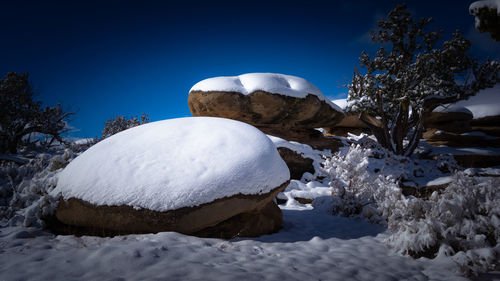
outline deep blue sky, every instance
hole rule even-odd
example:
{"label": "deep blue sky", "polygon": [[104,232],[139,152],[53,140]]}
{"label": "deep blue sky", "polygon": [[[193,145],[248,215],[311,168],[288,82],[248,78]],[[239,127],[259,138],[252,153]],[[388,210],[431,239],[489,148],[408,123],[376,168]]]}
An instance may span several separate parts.
{"label": "deep blue sky", "polygon": [[[196,82],[209,77],[241,74],[251,72],[274,72],[300,76],[312,82],[327,96],[333,98],[345,97],[346,89],[340,86],[349,80],[362,50],[375,50],[376,46],[370,43],[368,34],[376,25],[376,21],[387,14],[398,1],[234,1],[142,1],[1,1],[0,6],[0,22],[2,29],[0,36],[0,76],[9,71],[29,72],[38,99],[51,106],[59,102],[66,108],[79,111],[69,123],[77,129],[70,135],[84,137],[99,136],[105,120],[118,115],[139,115],[144,111],[155,121],[169,118],[191,116],[186,102],[189,90]],[[468,6],[473,1],[405,1],[416,17],[434,17],[433,27],[444,29],[446,39],[456,29],[461,29],[474,45],[472,52],[478,58],[490,57],[500,60],[500,43],[490,40],[488,35],[478,33],[474,28],[474,18],[468,14]]]}

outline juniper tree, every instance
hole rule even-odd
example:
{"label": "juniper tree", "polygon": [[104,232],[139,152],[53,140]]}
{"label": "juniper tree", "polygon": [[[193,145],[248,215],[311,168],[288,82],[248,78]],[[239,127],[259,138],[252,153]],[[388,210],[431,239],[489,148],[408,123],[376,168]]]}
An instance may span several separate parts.
{"label": "juniper tree", "polygon": [[[47,143],[49,146],[55,140],[62,142],[61,134],[67,131],[66,123],[70,115],[74,114],[74,112],[66,112],[59,106],[42,108],[40,101],[34,100],[34,92],[29,82],[28,73],[19,73],[11,72],[6,74],[4,78],[0,80],[0,153],[6,152],[15,153],[20,145],[23,138],[34,133],[39,133],[51,138]],[[31,141],[28,137],[27,141],[29,145]]]}
{"label": "juniper tree", "polygon": [[433,19],[423,18],[416,23],[404,5],[398,5],[389,13],[387,18],[378,23],[379,29],[372,32],[372,41],[380,43],[381,46],[373,58],[363,51],[359,60],[366,73],[361,75],[356,67],[352,82],[348,87],[349,91],[347,112],[359,112],[360,120],[368,126],[380,144],[396,154],[410,156],[416,148],[424,130],[423,119],[437,107],[466,99],[483,89],[494,86],[499,80],[500,63],[488,60],[481,64],[467,54],[471,44],[459,31],[454,32],[452,39],[445,41],[437,48],[441,38],[441,32],[424,30]]}

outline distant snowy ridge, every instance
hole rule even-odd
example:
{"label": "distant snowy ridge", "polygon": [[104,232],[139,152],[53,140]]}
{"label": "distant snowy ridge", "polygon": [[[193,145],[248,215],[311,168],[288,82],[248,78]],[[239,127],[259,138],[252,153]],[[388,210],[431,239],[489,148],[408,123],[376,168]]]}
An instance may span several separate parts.
{"label": "distant snowy ridge", "polygon": [[286,182],[290,177],[289,170],[269,138],[253,126],[234,120],[210,117],[194,117],[173,119],[149,123],[123,131],[96,144],[76,158],[61,172],[57,186],[52,195],[56,196],[60,193],[66,199],[74,197],[98,205],[118,206],[124,205],[158,211],[174,210],[183,207],[191,207],[211,202],[217,199],[240,194],[264,194]]}
{"label": "distant snowy ridge", "polygon": [[210,78],[200,81],[191,88],[190,92],[195,91],[212,92],[210,91],[232,92],[236,92],[248,95],[259,90],[271,93],[300,98],[304,98],[309,94],[316,95],[319,99],[324,101],[336,110],[341,111],[341,109],[324,96],[320,90],[315,85],[304,79],[296,76],[272,73],[249,73],[237,76],[227,76]]}

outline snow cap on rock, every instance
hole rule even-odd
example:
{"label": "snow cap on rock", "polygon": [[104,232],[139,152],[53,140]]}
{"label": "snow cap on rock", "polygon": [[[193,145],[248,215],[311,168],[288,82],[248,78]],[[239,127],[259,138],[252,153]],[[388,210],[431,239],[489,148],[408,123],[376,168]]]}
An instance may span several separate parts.
{"label": "snow cap on rock", "polygon": [[309,94],[316,95],[319,99],[324,101],[338,111],[343,111],[324,96],[318,88],[307,80],[296,76],[272,73],[249,73],[237,76],[228,76],[208,78],[199,82],[192,87],[190,92],[195,91],[209,92],[213,91],[222,92],[237,92],[246,95],[248,95],[256,91],[264,91],[270,93],[284,95],[299,98],[304,98]]}
{"label": "snow cap on rock", "polygon": [[157,211],[166,211],[180,208],[197,206],[214,200],[239,194],[261,194],[266,193],[286,182],[290,176],[288,168],[279,155],[276,148],[269,138],[253,126],[237,121],[227,119],[210,117],[192,117],[166,120],[146,124],[123,131],[98,143],[73,160],[60,174],[57,186],[52,195],[61,195],[64,199],[77,198],[93,204],[114,206],[125,205]]}

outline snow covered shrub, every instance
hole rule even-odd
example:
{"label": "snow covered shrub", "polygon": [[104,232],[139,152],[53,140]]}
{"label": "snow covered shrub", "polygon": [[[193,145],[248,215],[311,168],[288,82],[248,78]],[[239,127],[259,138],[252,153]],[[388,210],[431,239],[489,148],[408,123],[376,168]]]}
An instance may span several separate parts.
{"label": "snow covered shrub", "polygon": [[458,170],[459,166],[454,157],[450,154],[441,154],[436,158],[436,162],[437,162],[436,166],[440,171],[445,172],[453,172]]}
{"label": "snow covered shrub", "polygon": [[428,200],[413,198],[406,198],[394,204],[394,209],[403,210],[403,214],[396,212],[391,212],[387,218],[389,228],[393,233],[386,241],[401,253],[417,256],[425,255],[430,257],[439,256],[449,256],[460,265],[464,274],[471,274],[493,269],[495,265],[499,265],[500,249],[500,185],[500,178],[470,178],[460,172],[455,174],[452,182],[440,195],[435,191]]}
{"label": "snow covered shrub", "polygon": [[85,151],[100,141],[100,139],[96,137],[93,138],[85,139],[84,139],[71,142],[66,145],[66,147],[75,153],[81,153]]}
{"label": "snow covered shrub", "polygon": [[388,198],[398,198],[402,196],[401,191],[391,176],[377,175],[368,171],[369,157],[373,155],[372,149],[364,149],[358,144],[353,144],[345,155],[338,154],[325,161],[324,168],[331,178],[330,186],[332,187],[332,194],[335,198],[336,203],[333,207],[333,212],[346,216],[362,215],[374,222],[383,222],[383,213],[382,209],[378,210],[377,203]]}
{"label": "snow covered shrub", "polygon": [[[353,144],[347,152],[337,154],[325,162],[325,170],[330,174],[333,197],[331,203],[333,212],[345,216],[363,216],[372,221],[386,225],[390,234],[385,241],[400,253],[417,257],[425,256],[431,258],[450,258],[458,264],[462,273],[469,275],[490,270],[499,265],[500,247],[500,178],[490,178],[468,177],[462,172],[455,172],[449,185],[439,193],[435,191],[428,199],[404,196],[397,184],[396,177],[389,175],[390,172],[401,175],[400,170],[383,167],[382,163],[395,163],[378,161],[380,172],[376,173],[369,169],[369,163],[374,157],[373,149],[364,149],[359,145]],[[446,169],[453,169],[453,161],[444,156],[434,162],[436,166],[447,165]]]}
{"label": "snow covered shrub", "polygon": [[30,226],[43,226],[42,218],[52,213],[56,202],[56,198],[51,198],[48,194],[57,185],[57,174],[73,159],[73,155],[72,151],[67,149],[64,153],[53,156],[49,154],[40,154],[26,164],[19,166],[10,162],[0,164],[0,222],[4,224]]}
{"label": "snow covered shrub", "polygon": [[112,118],[106,121],[104,127],[102,131],[102,140],[124,130],[150,122],[150,118],[144,113],[139,117],[136,116],[128,119],[124,116],[117,116],[116,118]]}

